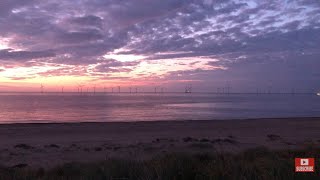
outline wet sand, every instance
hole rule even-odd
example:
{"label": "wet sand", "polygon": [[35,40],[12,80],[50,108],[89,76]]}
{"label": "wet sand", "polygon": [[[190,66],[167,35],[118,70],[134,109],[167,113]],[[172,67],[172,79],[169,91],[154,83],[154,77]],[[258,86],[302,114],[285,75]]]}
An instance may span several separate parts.
{"label": "wet sand", "polygon": [[227,151],[232,152],[237,152],[261,146],[265,146],[271,149],[289,149],[302,148],[308,145],[320,146],[320,118],[289,118],[279,119],[268,119],[232,120],[206,121],[171,121],[143,122],[133,122],[127,123],[121,122],[99,123],[71,123],[49,124],[6,124],[0,125],[0,164],[7,166],[24,165],[35,167],[50,167],[69,162],[84,162],[97,161],[115,157],[122,158],[143,159],[152,157],[158,154],[172,152],[223,152]]}

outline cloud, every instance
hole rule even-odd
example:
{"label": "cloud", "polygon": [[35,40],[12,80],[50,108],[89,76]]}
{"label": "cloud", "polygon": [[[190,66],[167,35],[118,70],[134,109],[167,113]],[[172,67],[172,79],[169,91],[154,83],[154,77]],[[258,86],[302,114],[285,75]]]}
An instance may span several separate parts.
{"label": "cloud", "polygon": [[103,38],[103,36],[98,30],[92,29],[85,29],[87,30],[78,31],[64,32],[58,35],[56,39],[57,41],[57,43],[71,44],[86,43],[92,41],[98,40],[102,38]]}
{"label": "cloud", "polygon": [[35,2],[34,0],[23,1],[17,0],[2,0],[0,3],[0,15],[5,16],[6,16],[15,8],[22,8]]}
{"label": "cloud", "polygon": [[31,77],[27,76],[29,77],[25,76],[24,76],[22,77],[9,77],[9,79],[18,81],[19,80],[33,79],[35,77],[33,76],[29,76]]}
{"label": "cloud", "polygon": [[[69,68],[58,70],[52,70],[43,75],[57,74],[58,75],[96,73],[131,72],[142,62],[158,62],[154,66],[164,65],[166,61],[178,60],[185,58],[196,60],[203,58],[220,60],[208,63],[211,67],[218,66],[229,67],[228,71],[233,73],[242,72],[244,77],[248,76],[246,69],[255,69],[262,64],[267,64],[271,67],[279,67],[279,61],[290,61],[296,57],[309,58],[319,57],[318,53],[320,41],[320,9],[319,2],[315,0],[279,1],[271,0],[267,2],[254,0],[156,0],[152,1],[140,0],[123,1],[115,0],[99,0],[67,1],[57,0],[41,1],[33,0],[27,1],[3,0],[0,6],[0,48],[3,42],[1,38],[9,39],[4,46],[12,49],[0,50],[0,61],[4,66],[18,61],[20,66],[32,66],[29,61],[32,60],[34,64],[45,63],[60,65],[81,66],[81,70]],[[113,60],[104,60],[103,56],[110,53],[119,54],[138,55],[147,57],[138,62],[126,63]],[[205,75],[211,77],[211,71],[222,72],[216,69],[208,70],[202,69],[204,73],[194,73],[200,78],[206,79]],[[303,64],[309,63],[316,65],[315,61],[302,62],[300,73],[307,72],[309,66]],[[187,68],[186,72],[197,71],[201,72],[201,68],[196,69],[185,62]],[[285,65],[280,67],[286,69]]]}
{"label": "cloud", "polygon": [[18,61],[22,60],[27,61],[34,59],[52,57],[56,56],[55,55],[53,52],[47,51],[15,51],[11,49],[6,49],[4,50],[0,50],[0,59],[1,61],[5,61],[9,60]]}
{"label": "cloud", "polygon": [[96,72],[106,73],[115,72],[129,72],[133,70],[129,67],[132,67],[137,66],[140,62],[141,61],[123,62],[112,59],[108,59],[103,61],[96,66],[94,70]]}
{"label": "cloud", "polygon": [[56,76],[84,76],[88,74],[87,68],[83,66],[77,66],[75,67],[63,67],[56,69],[54,69],[43,72],[37,73],[40,75],[45,77]]}
{"label": "cloud", "polygon": [[90,26],[101,27],[103,22],[103,21],[100,17],[92,15],[87,15],[89,16],[84,16],[72,18],[67,22],[70,22],[80,26]]}

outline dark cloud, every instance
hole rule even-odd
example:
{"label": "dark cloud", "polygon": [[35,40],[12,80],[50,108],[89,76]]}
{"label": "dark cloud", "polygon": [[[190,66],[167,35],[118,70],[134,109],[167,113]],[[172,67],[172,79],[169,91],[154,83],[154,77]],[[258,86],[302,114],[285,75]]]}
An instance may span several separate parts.
{"label": "dark cloud", "polygon": [[284,28],[287,29],[291,30],[291,31],[295,30],[299,28],[299,25],[303,22],[297,21],[294,21],[290,22],[284,25]]}
{"label": "dark cloud", "polygon": [[167,53],[157,54],[153,55],[148,58],[149,60],[166,59],[171,59],[180,58],[191,57],[189,58],[197,57],[203,55],[204,55],[204,53],[198,52],[178,52],[174,53]]}
{"label": "dark cloud", "polygon": [[119,61],[112,59],[108,59],[103,61],[98,65],[95,67],[95,71],[98,72],[104,72],[108,73],[113,72],[129,72],[133,69],[129,68],[131,66],[135,66],[139,64],[140,62],[141,61],[124,62]]}
{"label": "dark cloud", "polygon": [[87,68],[86,68],[82,66],[78,66],[76,67],[63,67],[58,69],[50,70],[49,70],[45,72],[37,73],[40,75],[45,77],[56,76],[84,76],[88,74]]}
{"label": "dark cloud", "polygon": [[22,77],[9,77],[9,79],[14,80],[23,80],[36,78],[33,76],[24,76]]}
{"label": "dark cloud", "polygon": [[106,66],[98,65],[97,68],[93,69],[95,70],[94,72],[96,73],[91,73],[91,75],[97,75],[95,76],[101,75],[99,76],[104,76],[108,73],[113,73],[126,72],[130,72],[133,70],[130,68],[121,68],[123,67],[119,68],[110,67]]}
{"label": "dark cloud", "polygon": [[6,16],[11,13],[12,10],[16,8],[21,8],[31,4],[35,2],[35,0],[28,0],[24,1],[16,0],[1,0],[0,5],[0,15],[2,16]]}
{"label": "dark cloud", "polygon": [[112,67],[129,66],[135,66],[139,64],[141,62],[139,61],[123,62],[112,59],[107,59],[109,60],[105,60],[101,63],[105,66]]}
{"label": "dark cloud", "polygon": [[98,30],[94,29],[88,29],[86,30],[80,31],[76,31],[66,32],[59,34],[56,40],[57,40],[57,43],[71,44],[86,43],[91,41],[95,41],[100,39],[104,37],[103,36]]}
{"label": "dark cloud", "polygon": [[4,61],[9,60],[17,61],[22,60],[30,60],[34,59],[50,57],[54,57],[55,55],[55,53],[48,51],[14,51],[11,49],[7,49],[3,50],[0,50],[0,60]]}
{"label": "dark cloud", "polygon": [[87,15],[89,16],[76,17],[69,20],[72,23],[76,24],[80,26],[92,26],[101,27],[103,22],[102,23],[102,19],[100,17],[92,15]]}
{"label": "dark cloud", "polygon": [[201,73],[208,72],[208,70],[204,70],[199,68],[198,69],[190,70],[185,70],[173,71],[168,74],[169,77],[170,75],[172,80],[172,77],[176,77],[177,78],[181,77],[182,78],[187,78],[185,77],[196,75]]}
{"label": "dark cloud", "polygon": [[307,5],[308,6],[309,5],[317,7],[320,7],[320,4],[318,0],[298,0],[297,2],[301,5],[306,6]]}
{"label": "dark cloud", "polygon": [[93,1],[95,2],[88,1],[88,5],[92,8],[99,11],[107,11],[110,19],[115,20],[111,23],[122,26],[126,26],[135,23],[141,22],[155,18],[162,17],[160,16],[165,16],[169,13],[174,12],[178,10],[193,1],[191,0],[174,0],[152,1],[141,0],[123,1],[114,0],[112,1]]}

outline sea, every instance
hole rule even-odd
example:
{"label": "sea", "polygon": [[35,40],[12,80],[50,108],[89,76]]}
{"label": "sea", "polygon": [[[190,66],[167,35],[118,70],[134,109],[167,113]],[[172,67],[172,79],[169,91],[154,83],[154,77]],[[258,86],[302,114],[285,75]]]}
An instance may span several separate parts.
{"label": "sea", "polygon": [[320,97],[315,94],[242,94],[193,93],[95,93],[85,93],[81,94],[77,93],[0,93],[0,124],[15,123],[61,123],[84,122],[123,122],[146,121],[170,121],[193,120],[224,120],[237,119],[268,118],[307,117],[320,117]]}

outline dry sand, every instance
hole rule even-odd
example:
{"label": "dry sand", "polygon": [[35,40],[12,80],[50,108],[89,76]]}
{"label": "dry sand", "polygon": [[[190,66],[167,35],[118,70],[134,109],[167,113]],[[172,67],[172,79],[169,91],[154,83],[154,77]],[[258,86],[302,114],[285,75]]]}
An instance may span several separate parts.
{"label": "dry sand", "polygon": [[19,164],[23,164],[34,167],[52,167],[63,163],[75,161],[97,161],[113,157],[140,159],[148,158],[160,153],[173,152],[203,152],[226,151],[236,152],[260,146],[265,146],[271,149],[288,149],[301,148],[309,144],[320,146],[320,118],[288,118],[284,119],[263,119],[241,120],[199,121],[173,121],[117,123],[85,123],[41,124],[10,124],[0,125],[0,164],[7,166],[14,166]]}

